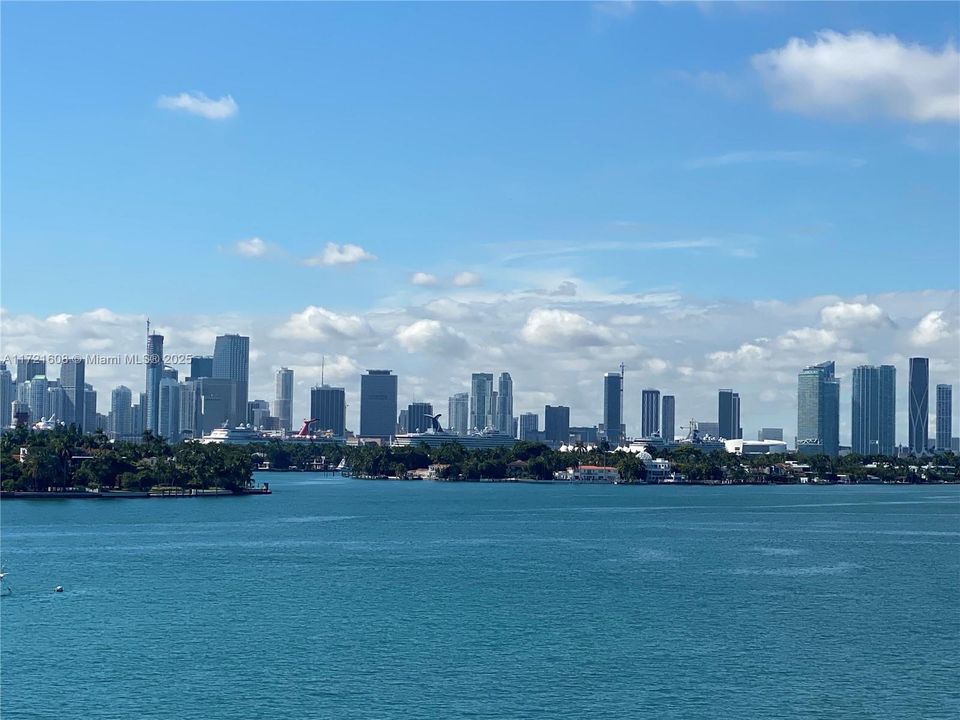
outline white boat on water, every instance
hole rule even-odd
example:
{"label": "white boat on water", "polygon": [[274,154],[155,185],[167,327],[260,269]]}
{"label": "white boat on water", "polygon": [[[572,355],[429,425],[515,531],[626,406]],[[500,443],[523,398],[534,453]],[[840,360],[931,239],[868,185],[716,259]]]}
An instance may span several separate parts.
{"label": "white boat on water", "polygon": [[248,425],[241,425],[234,428],[230,428],[225,424],[223,427],[215,429],[208,435],[206,435],[195,441],[204,444],[246,444],[264,441],[264,437],[259,431]]}
{"label": "white boat on water", "polygon": [[7,596],[12,594],[12,589],[9,585],[4,583],[4,580],[7,574],[6,572],[0,571],[0,596]]}

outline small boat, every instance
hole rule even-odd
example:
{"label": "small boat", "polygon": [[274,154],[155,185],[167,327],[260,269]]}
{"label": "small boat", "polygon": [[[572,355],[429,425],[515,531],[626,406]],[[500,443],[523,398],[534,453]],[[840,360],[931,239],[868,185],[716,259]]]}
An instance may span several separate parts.
{"label": "small boat", "polygon": [[7,574],[6,572],[0,570],[0,596],[8,596],[12,594],[12,588],[8,584],[4,584],[3,582]]}

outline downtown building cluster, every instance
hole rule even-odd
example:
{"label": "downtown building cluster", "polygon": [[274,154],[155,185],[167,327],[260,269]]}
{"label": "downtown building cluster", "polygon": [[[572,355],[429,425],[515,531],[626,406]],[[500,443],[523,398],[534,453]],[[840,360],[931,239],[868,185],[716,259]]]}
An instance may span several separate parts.
{"label": "downtown building cluster", "polygon": [[[246,426],[281,438],[294,432],[294,370],[284,367],[275,370],[275,400],[249,400],[250,337],[234,334],[217,336],[210,355],[190,357],[189,375],[181,379],[177,369],[164,363],[164,337],[147,331],[144,391],[136,393],[122,384],[111,391],[109,413],[97,413],[97,393],[85,379],[85,361],[81,358],[63,358],[56,381],[47,377],[47,361],[37,358],[17,358],[15,380],[5,362],[0,364],[0,425],[74,424],[86,433],[101,429],[115,439],[138,440],[146,430],[172,441],[200,438],[217,429]],[[840,446],[840,383],[833,360],[806,367],[798,373],[796,450],[802,454],[823,454],[835,457],[845,450],[864,455],[923,454],[932,451],[960,450],[952,431],[952,385],[936,384],[934,401],[935,431],[931,436],[928,426],[931,407],[928,358],[909,358],[907,446],[898,446],[896,437],[897,371],[892,365],[854,367],[851,376],[850,446]],[[624,367],[602,377],[603,406],[601,419],[595,425],[571,426],[569,405],[545,405],[542,417],[536,412],[514,412],[514,382],[509,372],[471,374],[470,390],[449,396],[443,430],[454,435],[544,442],[553,446],[606,442],[612,447],[627,445],[624,394]],[[309,416],[299,433],[336,440],[351,438],[381,442],[432,431],[440,414],[431,402],[416,401],[400,409],[398,376],[386,369],[370,369],[360,377],[359,425],[354,432],[347,428],[347,389],[322,382],[310,389]],[[652,387],[640,391],[638,441],[650,445],[670,445],[680,441],[736,452],[786,451],[782,428],[762,427],[755,441],[743,439],[740,394],[726,387],[717,391],[717,417],[677,426],[676,397]]]}

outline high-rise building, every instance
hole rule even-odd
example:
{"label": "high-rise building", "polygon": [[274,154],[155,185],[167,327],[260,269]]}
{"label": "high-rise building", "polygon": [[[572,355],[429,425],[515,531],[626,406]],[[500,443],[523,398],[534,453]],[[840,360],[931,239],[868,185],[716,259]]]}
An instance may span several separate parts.
{"label": "high-rise building", "polygon": [[779,441],[783,442],[783,429],[781,428],[763,427],[758,433],[758,440],[761,441],[768,440]]}
{"label": "high-rise building", "polygon": [[178,441],[180,436],[180,383],[173,377],[163,377],[160,382],[158,408],[158,424],[157,434],[171,442]]}
{"label": "high-rise building", "polygon": [[180,437],[184,439],[197,438],[202,437],[202,408],[201,385],[200,381],[188,380],[179,384],[179,400],[180,408],[179,425]]}
{"label": "high-rise building", "polygon": [[20,384],[31,380],[38,375],[46,375],[46,361],[42,359],[24,358],[17,358],[16,364],[17,373],[16,382]]}
{"label": "high-rise building", "polygon": [[190,375],[187,379],[194,380],[206,377],[213,377],[213,356],[191,356]]}
{"label": "high-rise building", "polygon": [[806,454],[824,454],[836,458],[839,453],[839,399],[840,387],[835,375],[835,365],[833,361],[829,361],[805,368],[798,374],[798,420],[797,451]]}
{"label": "high-rise building", "polygon": [[519,440],[536,440],[539,429],[539,419],[536,413],[527,412],[519,415],[518,427],[519,431]]}
{"label": "high-rise building", "polygon": [[213,359],[213,377],[232,380],[236,383],[236,398],[237,406],[241,413],[240,422],[247,422],[245,415],[248,398],[249,376],[249,337],[236,334],[227,334],[216,337]]}
{"label": "high-rise building", "polygon": [[20,400],[14,400],[11,404],[11,427],[19,427],[28,425],[30,421],[30,409],[28,403]]}
{"label": "high-rise building", "polygon": [[511,434],[513,427],[513,384],[511,376],[508,372],[502,372],[499,377],[498,386],[498,390],[496,394],[496,421],[495,425],[496,429],[505,434]]}
{"label": "high-rise building", "polygon": [[671,395],[664,395],[662,399],[661,430],[661,436],[665,442],[671,443],[675,441],[676,426],[675,425],[675,397]]}
{"label": "high-rise building", "polygon": [[641,390],[641,437],[646,438],[652,438],[660,433],[660,391],[655,389],[648,389]]}
{"label": "high-rise building", "polygon": [[406,424],[404,428],[404,432],[409,433],[424,432],[432,427],[431,419],[434,414],[432,403],[414,402],[408,406],[407,411]]}
{"label": "high-rise building", "polygon": [[64,408],[64,416],[58,418],[67,425],[74,424],[82,431],[87,430],[84,426],[85,412],[84,407],[85,395],[85,360],[78,358],[66,359],[61,365],[60,374],[60,384],[66,394],[66,404]]}
{"label": "high-rise building", "polygon": [[470,406],[468,393],[457,393],[449,397],[448,402],[447,430],[463,435],[467,434],[469,428]]}
{"label": "high-rise building", "polygon": [[724,439],[741,439],[740,396],[730,389],[721,389],[718,394],[718,416],[719,436]]}
{"label": "high-rise building", "polygon": [[952,426],[952,385],[939,383],[936,387],[936,443],[935,448],[939,451],[947,451],[951,449]]}
{"label": "high-rise building", "polygon": [[390,370],[369,370],[361,378],[360,407],[360,436],[388,438],[394,435],[396,431],[398,383],[397,378]]}
{"label": "high-rise building", "polygon": [[494,427],[494,413],[495,407],[493,397],[494,393],[492,373],[472,373],[471,381],[469,429],[482,431],[488,427]]}
{"label": "high-rise building", "polygon": [[132,411],[132,393],[128,387],[122,385],[113,389],[111,393],[111,408],[112,426],[108,430],[114,439],[131,436],[133,430]]}
{"label": "high-rise building", "polygon": [[623,440],[624,430],[622,407],[623,377],[621,373],[612,373],[605,373],[604,383],[603,431],[608,442],[615,447]]}
{"label": "high-rise building", "polygon": [[202,378],[194,382],[199,391],[200,409],[199,414],[200,424],[199,428],[194,428],[194,437],[199,437],[210,433],[214,430],[225,426],[229,428],[236,427],[245,421],[246,405],[240,405],[238,383],[233,380],[225,378]]}
{"label": "high-rise building", "polygon": [[345,416],[346,412],[345,391],[344,387],[332,387],[328,385],[322,385],[311,388],[311,403],[310,418],[317,421],[312,428],[313,432],[320,434],[329,433],[334,437],[341,438],[345,436]]}
{"label": "high-rise building", "polygon": [[15,399],[15,386],[12,375],[5,361],[0,361],[0,428],[6,428],[10,426],[12,421],[12,404]]}
{"label": "high-rise building", "polygon": [[48,384],[46,407],[46,413],[49,419],[54,419],[58,423],[64,423],[63,419],[68,413],[68,401],[66,392],[58,381],[53,381]]}
{"label": "high-rise building", "polygon": [[878,439],[879,447],[878,452],[883,455],[894,456],[896,447],[896,368],[891,365],[880,365],[879,370],[879,431]]}
{"label": "high-rise building", "polygon": [[163,369],[163,336],[156,334],[148,334],[147,339],[145,363],[146,367],[146,403],[145,407],[146,417],[145,429],[154,433],[158,433],[159,411],[159,392]]}
{"label": "high-rise building", "polygon": [[246,414],[249,424],[256,428],[266,429],[273,423],[268,419],[272,417],[270,413],[270,405],[267,401],[260,399],[248,401]]}
{"label": "high-rise building", "polygon": [[912,453],[918,455],[927,452],[928,440],[929,386],[929,358],[915,357],[909,359],[908,416],[909,438],[909,448]]}
{"label": "high-rise building", "polygon": [[97,393],[90,383],[86,383],[84,390],[84,415],[83,428],[84,432],[94,432],[105,427],[102,422],[98,420],[97,405]]}
{"label": "high-rise building", "polygon": [[852,374],[851,431],[851,448],[854,453],[865,455],[879,454],[880,386],[880,372],[878,366],[865,366],[854,367]]}
{"label": "high-rise building", "polygon": [[29,398],[28,402],[30,407],[31,422],[34,423],[44,418],[48,418],[50,414],[48,402],[48,394],[49,384],[45,375],[35,375],[27,384],[29,392]]}
{"label": "high-rise building", "polygon": [[292,410],[294,382],[294,371],[282,366],[276,373],[276,393],[273,411],[275,416],[279,419],[280,428],[285,431],[290,431],[293,427],[292,420],[293,414]]}
{"label": "high-rise building", "polygon": [[564,444],[568,443],[570,436],[570,408],[567,406],[555,406],[545,405],[544,424],[545,441],[556,444]]}

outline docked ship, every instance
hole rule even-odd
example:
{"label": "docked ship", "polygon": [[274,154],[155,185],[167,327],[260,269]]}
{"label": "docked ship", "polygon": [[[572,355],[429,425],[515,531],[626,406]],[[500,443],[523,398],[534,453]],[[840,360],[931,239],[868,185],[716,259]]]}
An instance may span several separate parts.
{"label": "docked ship", "polygon": [[213,430],[209,435],[205,435],[196,441],[202,444],[246,444],[265,441],[264,436],[259,431],[248,425],[241,425],[234,428],[229,428],[225,423],[224,426]]}
{"label": "docked ship", "polygon": [[439,422],[440,414],[429,417],[432,426],[424,432],[409,433],[396,435],[392,444],[396,446],[415,446],[423,444],[432,449],[450,443],[457,443],[467,449],[489,449],[503,447],[511,447],[518,441],[512,436],[492,428],[487,428],[480,432],[475,432],[464,435],[444,430]]}

